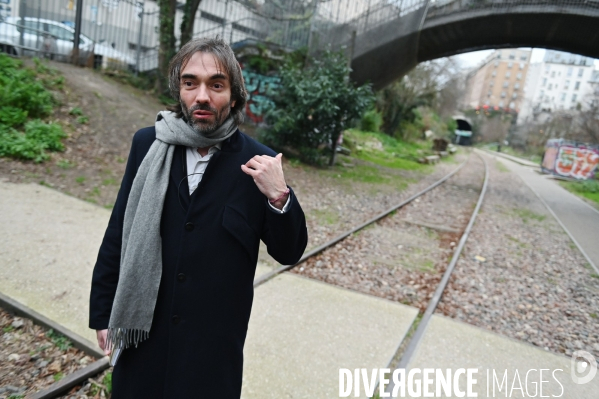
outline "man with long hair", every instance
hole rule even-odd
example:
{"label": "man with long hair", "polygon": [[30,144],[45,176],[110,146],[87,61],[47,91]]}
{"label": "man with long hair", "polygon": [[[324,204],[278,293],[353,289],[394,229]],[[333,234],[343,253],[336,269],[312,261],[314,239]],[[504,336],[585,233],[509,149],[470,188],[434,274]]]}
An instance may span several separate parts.
{"label": "man with long hair", "polygon": [[304,214],[293,192],[285,183],[280,155],[239,131],[247,96],[240,67],[230,47],[222,39],[195,39],[184,45],[171,61],[169,68],[169,88],[177,104],[157,115],[155,126],[142,129],[135,134],[124,177],[94,269],[90,299],[90,328],[97,330],[99,346],[116,361],[113,373],[113,398],[240,398],[244,345],[253,298],[253,284],[260,240],[264,241],[270,254],[281,264],[295,264],[300,258],[308,241]]}

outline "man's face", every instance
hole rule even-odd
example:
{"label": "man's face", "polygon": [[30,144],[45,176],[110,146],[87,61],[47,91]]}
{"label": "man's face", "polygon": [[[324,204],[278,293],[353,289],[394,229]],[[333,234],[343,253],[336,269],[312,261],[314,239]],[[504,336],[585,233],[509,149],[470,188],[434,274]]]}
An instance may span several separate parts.
{"label": "man's face", "polygon": [[231,107],[235,106],[235,101],[231,101],[231,90],[229,77],[212,54],[201,52],[195,52],[181,72],[180,87],[180,95],[183,112],[189,124],[199,133],[205,135],[211,133],[221,126],[229,115]]}

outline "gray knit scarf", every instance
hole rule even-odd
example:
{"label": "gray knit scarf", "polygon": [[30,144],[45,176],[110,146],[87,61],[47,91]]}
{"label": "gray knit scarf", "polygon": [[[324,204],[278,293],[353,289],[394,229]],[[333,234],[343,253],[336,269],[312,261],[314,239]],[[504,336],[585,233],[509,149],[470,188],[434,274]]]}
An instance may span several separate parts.
{"label": "gray knit scarf", "polygon": [[124,220],[119,278],[109,323],[108,342],[112,349],[122,349],[138,343],[148,338],[152,322],[162,271],[162,254],[160,230],[160,224],[165,196],[167,189],[175,145],[205,148],[224,141],[236,131],[237,126],[231,116],[218,129],[208,135],[200,135],[181,118],[176,118],[174,112],[162,111],[157,116],[155,125],[156,129],[156,138],[138,169],[128,199]]}

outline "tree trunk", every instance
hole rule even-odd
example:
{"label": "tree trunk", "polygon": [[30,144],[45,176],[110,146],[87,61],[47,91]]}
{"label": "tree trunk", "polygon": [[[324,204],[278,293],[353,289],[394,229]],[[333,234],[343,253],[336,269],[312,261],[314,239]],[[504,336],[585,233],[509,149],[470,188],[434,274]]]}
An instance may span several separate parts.
{"label": "tree trunk", "polygon": [[333,134],[332,139],[332,143],[331,147],[332,151],[331,156],[329,162],[329,167],[330,167],[334,166],[336,159],[337,147],[337,143],[339,139],[340,133],[336,134]]}
{"label": "tree trunk", "polygon": [[159,95],[163,95],[168,93],[168,65],[175,52],[175,41],[174,26],[177,0],[158,0],[159,10],[160,15],[159,22],[159,33],[160,39],[159,43],[158,64],[158,76],[156,80],[156,90]]}
{"label": "tree trunk", "polygon": [[180,45],[182,46],[192,39],[195,19],[195,16],[202,0],[187,0],[185,4],[183,17],[180,29],[181,34],[180,39]]}

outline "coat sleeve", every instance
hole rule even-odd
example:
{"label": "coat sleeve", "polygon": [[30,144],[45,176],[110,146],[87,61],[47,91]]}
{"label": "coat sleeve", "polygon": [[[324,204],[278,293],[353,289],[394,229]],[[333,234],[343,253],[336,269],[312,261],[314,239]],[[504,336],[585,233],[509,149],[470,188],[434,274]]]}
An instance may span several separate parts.
{"label": "coat sleeve", "polygon": [[298,262],[306,248],[308,237],[305,216],[301,207],[292,189],[290,189],[290,201],[288,209],[285,213],[281,213],[274,210],[266,204],[265,228],[262,234],[262,239],[266,245],[269,254],[278,262],[284,265],[292,265]]}
{"label": "coat sleeve", "polygon": [[93,272],[90,296],[90,305],[89,328],[98,330],[108,328],[109,321],[119,276],[123,224],[125,211],[129,194],[138,168],[149,147],[154,140],[155,134],[147,129],[142,129],[135,134],[127,163],[126,169],[117,198],[101,245]]}

